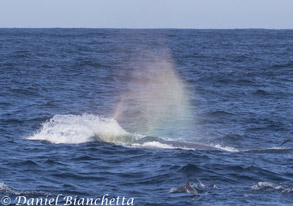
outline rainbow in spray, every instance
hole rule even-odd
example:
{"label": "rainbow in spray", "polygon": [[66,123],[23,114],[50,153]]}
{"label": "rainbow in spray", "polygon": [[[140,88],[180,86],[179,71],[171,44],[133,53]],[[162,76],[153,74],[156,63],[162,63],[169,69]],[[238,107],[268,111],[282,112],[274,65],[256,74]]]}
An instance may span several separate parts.
{"label": "rainbow in spray", "polygon": [[[133,131],[153,136],[161,136],[177,138],[191,131],[195,123],[194,120],[194,115],[184,84],[175,68],[175,64],[168,50],[163,50],[156,53],[146,52],[138,58],[131,72],[132,76],[131,80],[128,82],[129,86],[127,91],[122,92],[120,100],[114,114],[114,118]],[[131,125],[130,128],[126,125]]]}

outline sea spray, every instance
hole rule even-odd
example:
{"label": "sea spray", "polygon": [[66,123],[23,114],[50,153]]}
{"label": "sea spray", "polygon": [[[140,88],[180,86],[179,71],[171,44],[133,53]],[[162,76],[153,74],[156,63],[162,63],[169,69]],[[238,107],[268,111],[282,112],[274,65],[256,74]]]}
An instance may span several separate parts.
{"label": "sea spray", "polygon": [[61,143],[76,144],[94,141],[100,141],[120,143],[128,143],[140,138],[140,136],[138,135],[131,134],[126,131],[119,125],[117,121],[112,118],[102,118],[96,115],[85,114],[81,115],[56,115],[46,122],[42,124],[41,130],[26,139],[33,140],[40,140],[47,141],[53,143],[59,144]]}
{"label": "sea spray", "polygon": [[174,62],[168,50],[163,50],[157,53],[149,52],[144,53],[136,62],[132,68],[130,80],[128,83],[128,90],[121,93],[120,101],[115,111],[114,118],[124,127],[131,131],[141,133],[147,135],[182,138],[184,134],[192,134],[194,123],[194,115],[184,84],[176,70]]}

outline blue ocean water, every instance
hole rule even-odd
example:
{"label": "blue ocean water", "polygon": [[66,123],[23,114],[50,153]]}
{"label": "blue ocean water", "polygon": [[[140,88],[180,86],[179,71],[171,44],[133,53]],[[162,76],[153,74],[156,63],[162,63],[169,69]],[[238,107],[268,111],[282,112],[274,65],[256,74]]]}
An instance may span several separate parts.
{"label": "blue ocean water", "polygon": [[[9,196],[12,200],[21,194],[31,198],[62,195],[70,195],[77,198],[98,197],[108,193],[110,197],[123,196],[134,199],[134,205],[293,205],[293,142],[280,146],[283,141],[293,137],[293,30],[181,30],[173,29],[151,30],[95,29],[0,29],[0,197]],[[195,187],[199,180],[206,185],[215,184],[216,188],[198,190],[199,194],[173,193],[175,188],[185,185],[187,179]]]}

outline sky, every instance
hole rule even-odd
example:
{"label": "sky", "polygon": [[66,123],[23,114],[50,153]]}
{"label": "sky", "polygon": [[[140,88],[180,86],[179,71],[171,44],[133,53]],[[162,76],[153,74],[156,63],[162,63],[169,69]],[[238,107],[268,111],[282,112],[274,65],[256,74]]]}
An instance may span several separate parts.
{"label": "sky", "polygon": [[184,28],[207,29],[211,28],[218,29],[241,28],[256,28],[279,29],[293,29],[293,0],[0,0],[0,28],[50,28],[54,27],[69,28]]}

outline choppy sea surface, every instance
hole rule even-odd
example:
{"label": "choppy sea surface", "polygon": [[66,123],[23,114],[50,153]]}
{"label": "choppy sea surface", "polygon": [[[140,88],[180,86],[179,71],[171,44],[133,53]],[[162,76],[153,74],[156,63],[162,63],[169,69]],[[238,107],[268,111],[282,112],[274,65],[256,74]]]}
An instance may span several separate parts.
{"label": "choppy sea surface", "polygon": [[[0,198],[8,195],[16,205],[15,198],[20,195],[30,198],[45,197],[55,197],[59,194],[71,196],[77,199],[86,198],[96,198],[108,194],[109,199],[119,196],[134,199],[134,205],[293,205],[293,142],[281,143],[293,135],[293,30],[181,30],[173,29],[151,30],[95,29],[0,29]],[[177,187],[184,186],[188,179],[199,194],[175,193]],[[199,182],[207,186],[215,183],[215,188],[201,188]]]}

